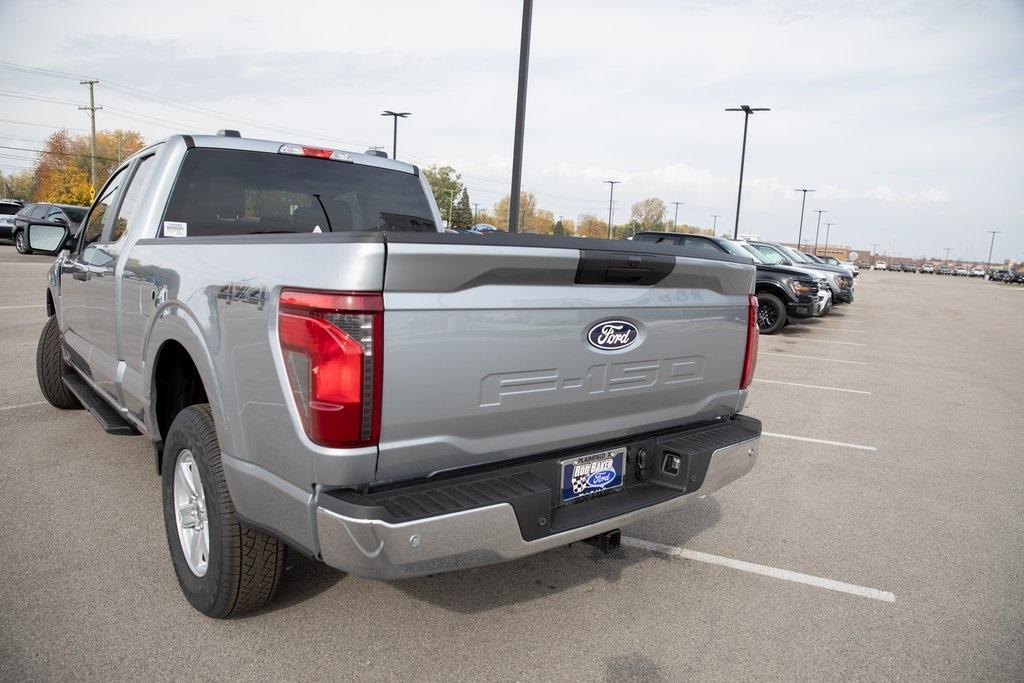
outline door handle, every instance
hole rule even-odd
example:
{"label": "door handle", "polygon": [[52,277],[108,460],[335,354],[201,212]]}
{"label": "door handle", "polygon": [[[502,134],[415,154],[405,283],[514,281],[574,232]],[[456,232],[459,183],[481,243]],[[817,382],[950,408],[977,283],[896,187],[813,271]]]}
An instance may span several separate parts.
{"label": "door handle", "polygon": [[83,271],[75,270],[72,275],[73,279],[81,281],[88,281],[90,278],[90,273],[87,271]]}

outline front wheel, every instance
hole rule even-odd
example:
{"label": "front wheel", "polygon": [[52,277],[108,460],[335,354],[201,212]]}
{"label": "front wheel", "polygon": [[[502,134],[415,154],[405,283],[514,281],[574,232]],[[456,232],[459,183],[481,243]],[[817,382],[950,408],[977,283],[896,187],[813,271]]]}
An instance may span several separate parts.
{"label": "front wheel", "polygon": [[38,385],[43,395],[52,406],[61,409],[78,409],[82,407],[78,399],[65,385],[62,378],[71,371],[63,359],[61,347],[60,334],[56,316],[51,316],[44,325],[37,345],[36,364]]}
{"label": "front wheel", "polygon": [[32,253],[28,246],[25,230],[18,230],[14,236],[14,242],[17,252],[21,254],[28,254]]}
{"label": "front wheel", "polygon": [[285,546],[281,541],[239,524],[224,477],[216,432],[208,403],[188,406],[178,414],[169,430],[164,450],[162,470],[162,488],[166,535],[175,572],[185,597],[200,612],[214,618],[235,616],[264,606],[273,598],[281,582],[285,559]]}
{"label": "front wheel", "polygon": [[786,324],[787,316],[784,303],[777,297],[771,294],[765,293],[757,294],[758,304],[757,322],[760,333],[767,335],[774,334],[780,330]]}

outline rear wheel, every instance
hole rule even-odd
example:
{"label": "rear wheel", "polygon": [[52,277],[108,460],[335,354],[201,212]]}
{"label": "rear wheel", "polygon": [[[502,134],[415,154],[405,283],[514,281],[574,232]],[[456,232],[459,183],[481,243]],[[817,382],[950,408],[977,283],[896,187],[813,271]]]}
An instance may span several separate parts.
{"label": "rear wheel", "polygon": [[57,318],[52,315],[44,325],[37,347],[36,364],[38,384],[43,395],[50,404],[59,409],[78,409],[83,406],[62,381],[62,376],[72,371],[63,360]]}
{"label": "rear wheel", "polygon": [[757,321],[760,334],[770,335],[778,332],[785,325],[787,318],[785,306],[783,302],[777,297],[768,293],[757,293],[758,305]]}
{"label": "rear wheel", "polygon": [[209,404],[188,406],[177,415],[168,432],[162,469],[163,502],[166,533],[173,565],[183,593],[192,606],[209,617],[222,618],[238,615],[262,607],[273,598],[281,582],[285,559],[285,546],[281,541],[239,524],[224,477],[218,442]]}
{"label": "rear wheel", "polygon": [[14,236],[14,242],[17,252],[23,254],[28,254],[32,253],[28,246],[25,230],[18,230]]}

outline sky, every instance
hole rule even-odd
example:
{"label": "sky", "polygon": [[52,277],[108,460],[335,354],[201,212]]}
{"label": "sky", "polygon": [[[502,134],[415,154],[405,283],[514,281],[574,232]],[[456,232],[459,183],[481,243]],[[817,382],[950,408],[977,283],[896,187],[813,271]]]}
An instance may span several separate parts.
{"label": "sky", "polygon": [[[569,219],[586,212],[608,217],[608,179],[615,179],[615,221],[626,222],[632,202],[652,196],[681,204],[678,222],[703,227],[733,227],[744,115],[723,110],[744,104],[772,108],[750,118],[740,230],[766,239],[797,240],[802,195],[793,188],[809,188],[803,240],[813,240],[818,209],[823,209],[820,242],[830,221],[830,242],[912,256],[986,259],[991,230],[997,230],[993,260],[1024,259],[1024,1],[808,2],[538,0],[534,9],[522,187],[536,193],[539,205]],[[74,76],[97,78],[98,128],[134,128],[153,141],[177,132],[211,132],[227,127],[255,137],[362,151],[371,145],[391,146],[391,120],[378,115],[385,109],[413,112],[399,124],[398,158],[420,165],[450,164],[463,174],[472,202],[488,207],[509,192],[522,8],[520,2],[347,2],[180,1],[78,2],[2,0],[0,14],[5,29],[0,68],[0,145],[38,148],[55,126],[87,131],[86,90]],[[30,165],[31,152],[4,150],[0,171]],[[9,68],[10,63],[71,74],[62,78]]]}

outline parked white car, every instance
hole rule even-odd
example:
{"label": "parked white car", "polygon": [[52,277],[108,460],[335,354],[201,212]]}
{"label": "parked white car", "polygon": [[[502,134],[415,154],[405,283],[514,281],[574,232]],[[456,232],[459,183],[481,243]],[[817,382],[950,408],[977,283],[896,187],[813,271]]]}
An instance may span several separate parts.
{"label": "parked white car", "polygon": [[921,272],[924,273],[934,274],[935,270],[933,265],[925,263],[921,268]]}
{"label": "parked white car", "polygon": [[972,268],[971,275],[973,277],[984,277],[986,273],[985,269],[978,267]]}
{"label": "parked white car", "polygon": [[877,270],[887,270],[887,263],[884,261],[877,261],[875,264],[874,269]]}

